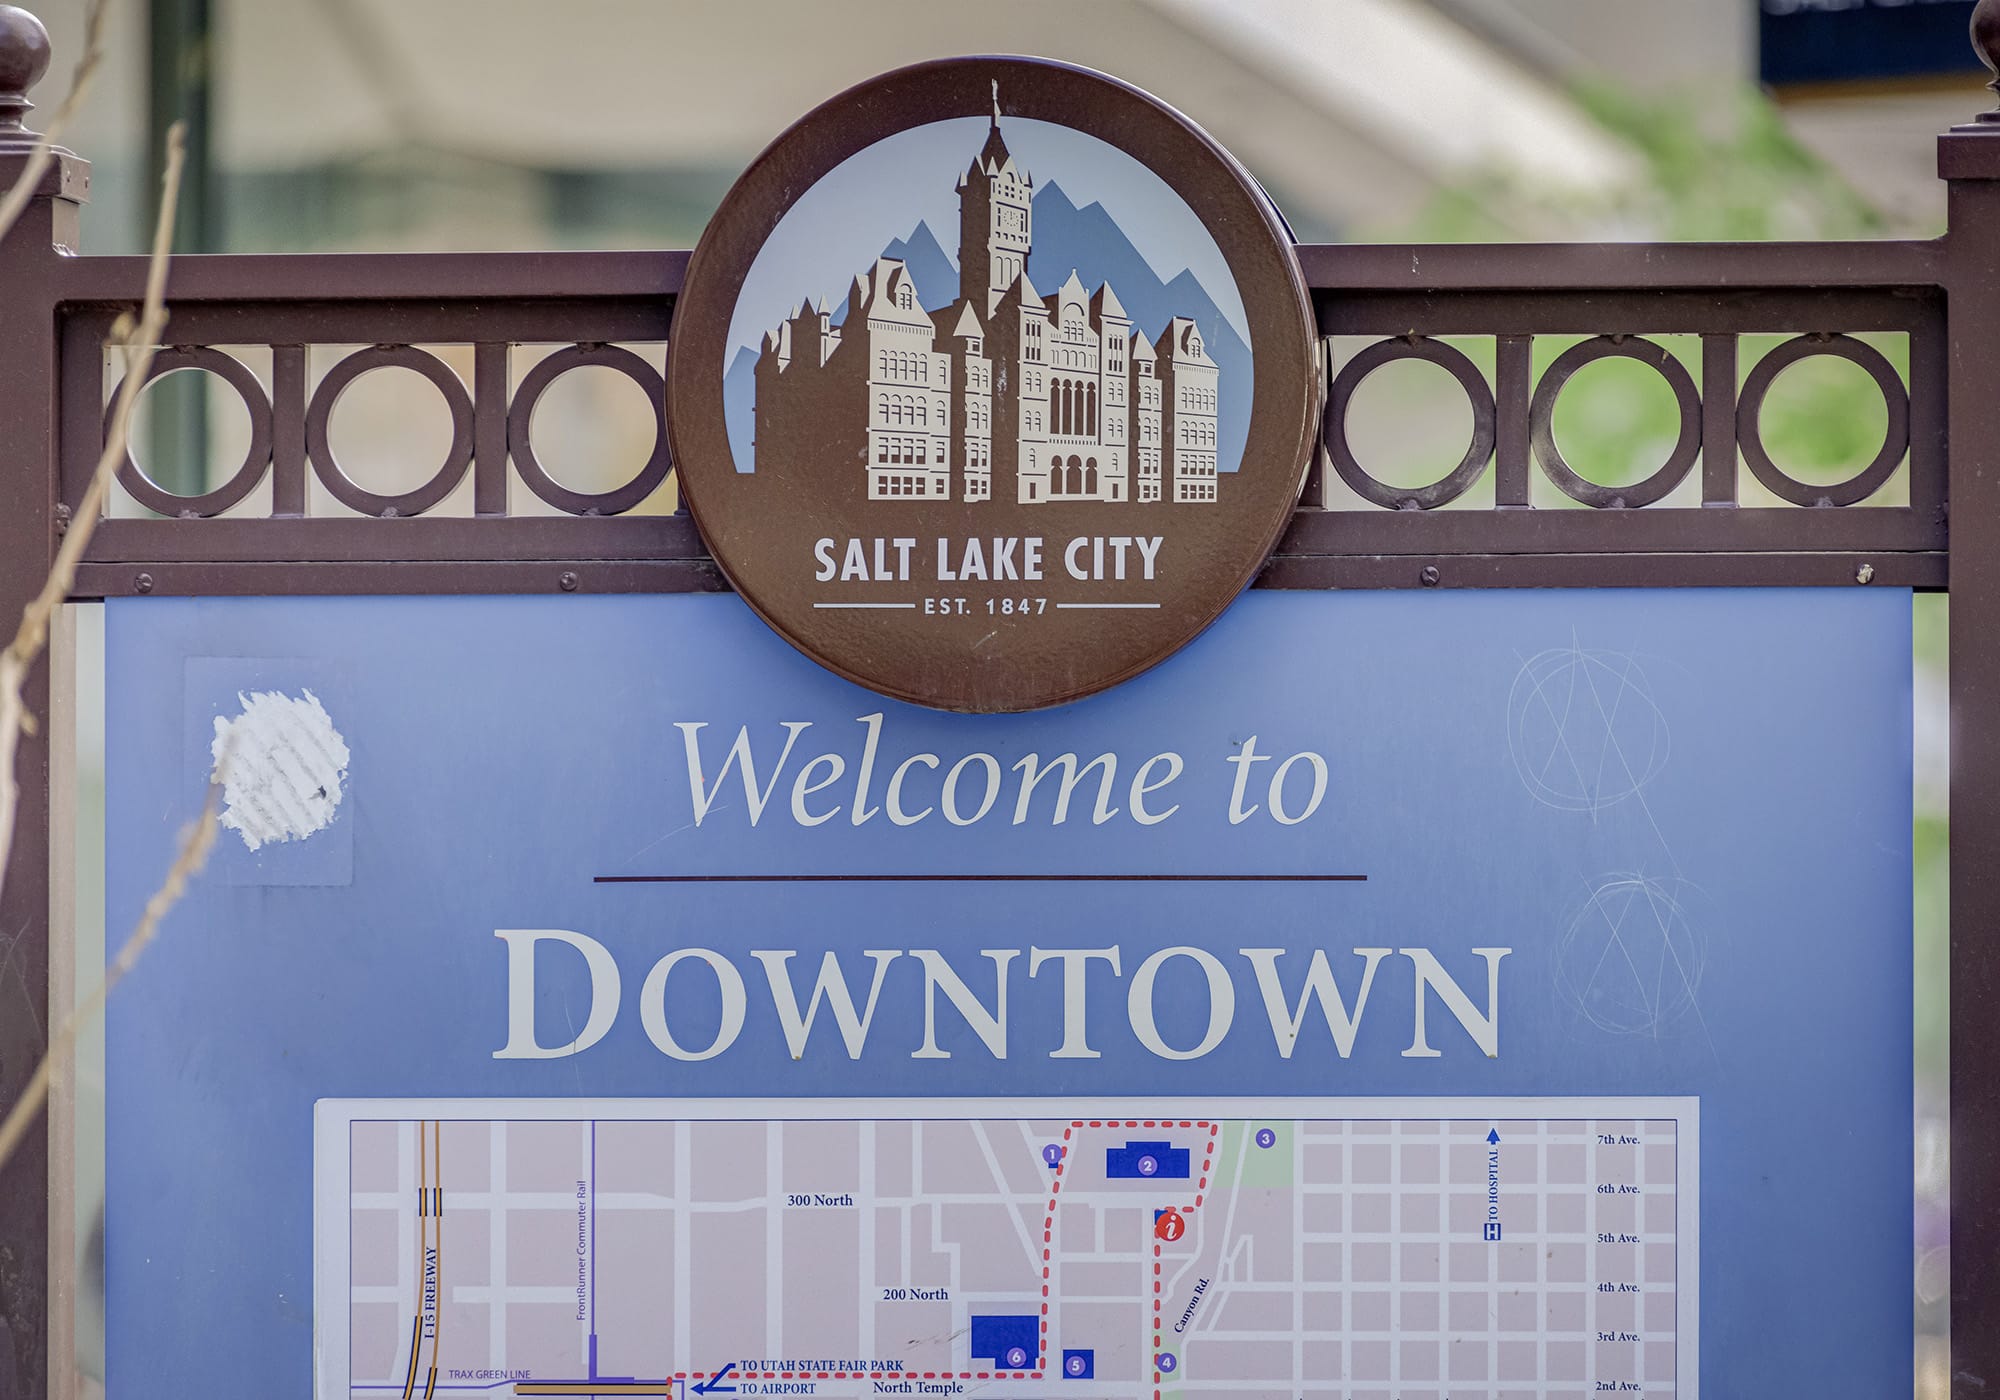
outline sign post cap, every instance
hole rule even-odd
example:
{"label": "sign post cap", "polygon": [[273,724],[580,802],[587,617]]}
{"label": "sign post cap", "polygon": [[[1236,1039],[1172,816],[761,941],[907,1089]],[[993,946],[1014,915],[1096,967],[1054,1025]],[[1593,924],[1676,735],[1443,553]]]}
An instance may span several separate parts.
{"label": "sign post cap", "polygon": [[[2000,96],[2000,0],[1979,0],[1970,21],[1970,33],[1972,45],[1979,59],[1994,76],[1987,86]],[[1977,119],[1981,123],[1993,124],[1996,130],[2000,130],[2000,105],[1981,113]]]}
{"label": "sign post cap", "polygon": [[0,148],[33,143],[37,135],[25,129],[24,118],[34,105],[25,94],[46,75],[52,58],[52,44],[44,24],[33,14],[17,6],[0,4]]}

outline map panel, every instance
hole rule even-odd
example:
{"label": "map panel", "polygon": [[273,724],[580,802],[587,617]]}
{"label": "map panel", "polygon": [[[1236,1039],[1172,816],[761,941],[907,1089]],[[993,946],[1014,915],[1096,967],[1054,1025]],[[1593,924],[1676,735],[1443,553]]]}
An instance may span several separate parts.
{"label": "map panel", "polygon": [[322,1101],[317,1112],[316,1259],[323,1397],[434,1396],[945,1395],[1358,1400],[1539,1400],[1600,1395],[1695,1396],[1699,1114],[1692,1098],[1155,1101]]}

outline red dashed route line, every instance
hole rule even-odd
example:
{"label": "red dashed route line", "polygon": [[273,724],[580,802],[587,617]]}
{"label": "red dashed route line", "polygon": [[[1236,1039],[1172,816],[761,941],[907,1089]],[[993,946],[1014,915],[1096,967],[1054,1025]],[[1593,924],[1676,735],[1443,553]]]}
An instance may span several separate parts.
{"label": "red dashed route line", "polygon": [[[1183,1208],[1184,1214],[1200,1208],[1206,1195],[1218,1133],[1216,1123],[1196,1120],[1074,1120],[1064,1129],[1061,1158],[1056,1165],[1044,1222],[1043,1236],[1039,1355],[1033,1371],[881,1371],[859,1372],[829,1371],[751,1371],[731,1373],[744,1379],[927,1379],[989,1379],[1044,1380],[1048,1359],[1049,1306],[1054,1218],[1062,1183],[1062,1175],[1069,1162],[1069,1146],[1077,1129],[1193,1128],[1207,1131],[1208,1137],[1192,1206]],[[1155,1243],[1152,1286],[1153,1342],[1156,1361],[1162,1344],[1162,1245]],[[711,1373],[696,1371],[674,1372],[674,1380],[705,1380]],[[1162,1373],[1154,1369],[1154,1400],[1160,1400]]]}
{"label": "red dashed route line", "polygon": [[[1016,1379],[1043,1379],[1042,1371],[962,1371],[958,1372],[878,1371],[865,1372],[821,1371],[732,1371],[715,1374],[718,1379],[725,1375],[730,1379],[783,1379],[802,1380],[825,1379]],[[672,1380],[701,1380],[710,1378],[710,1372],[673,1372]]]}
{"label": "red dashed route line", "polygon": [[[1202,1129],[1208,1134],[1192,1205],[1182,1208],[1184,1214],[1200,1209],[1206,1197],[1219,1131],[1217,1123],[1200,1120],[1074,1120],[1064,1129],[1061,1159],[1057,1162],[1044,1224],[1040,1345],[1037,1378],[1049,1364],[1049,1311],[1053,1226],[1063,1175],[1069,1161],[1069,1147],[1077,1129],[1150,1129],[1161,1128]],[[1157,1242],[1153,1247],[1152,1288],[1154,1383],[1153,1400],[1161,1400],[1163,1375],[1156,1367],[1163,1343],[1161,1319],[1163,1303],[1163,1246]]]}
{"label": "red dashed route line", "polygon": [[1053,1224],[1063,1176],[1070,1159],[1070,1145],[1076,1130],[1085,1125],[1080,1121],[1074,1121],[1064,1128],[1061,1154],[1056,1164],[1043,1229],[1042,1273],[1038,1368],[1046,1370],[1049,1352],[1049,1305]]}
{"label": "red dashed route line", "polygon": [[[729,1379],[916,1379],[1043,1379],[1041,1371],[963,1371],[959,1372],[877,1371],[865,1372],[819,1371],[731,1371],[716,1374],[720,1379],[725,1373]],[[701,1380],[710,1378],[710,1373],[695,1371],[673,1372],[672,1380]]]}
{"label": "red dashed route line", "polygon": [[1163,1245],[1156,1243],[1153,1248],[1154,1261],[1152,1268],[1153,1318],[1154,1400],[1161,1400],[1162,1373],[1157,1367],[1163,1344],[1162,1325],[1162,1261]]}

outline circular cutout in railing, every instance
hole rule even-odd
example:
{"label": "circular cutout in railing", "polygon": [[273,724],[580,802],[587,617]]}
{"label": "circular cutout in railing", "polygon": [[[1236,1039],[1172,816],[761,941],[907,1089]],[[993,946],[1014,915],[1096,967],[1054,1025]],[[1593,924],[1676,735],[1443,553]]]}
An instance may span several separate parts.
{"label": "circular cutout in railing", "polygon": [[1540,376],[1531,402],[1530,429],[1534,452],[1545,475],[1565,494],[1586,505],[1605,509],[1655,505],[1689,477],[1701,451],[1701,398],[1692,373],[1663,342],[1642,337],[1602,336],[1577,343],[1562,352]]}
{"label": "circular cutout in railing", "polygon": [[[1493,456],[1496,438],[1495,402],[1486,375],[1463,351],[1446,342],[1425,337],[1409,337],[1372,343],[1344,363],[1331,386],[1324,437],[1335,471],[1349,487],[1374,505],[1395,509],[1433,509],[1461,498],[1486,471]],[[1411,458],[1436,451],[1456,452],[1462,442],[1464,451],[1442,471],[1413,465]]]}
{"label": "circular cutout in railing", "polygon": [[[1910,401],[1901,375],[1881,349],[1847,335],[1826,334],[1795,337],[1762,354],[1746,377],[1738,400],[1738,436],[1745,461],[1757,482],[1778,497],[1795,505],[1851,506],[1872,497],[1889,481],[1908,453],[1910,426]],[[1803,459],[1797,468],[1784,465],[1780,459]]]}
{"label": "circular cutout in railing", "polygon": [[[235,356],[215,347],[169,347],[156,353],[146,381],[134,404],[126,457],[118,472],[119,485],[143,508],[171,517],[218,515],[244,501],[267,479],[271,456],[271,408],[256,373]],[[124,387],[114,384],[105,411],[107,431]]]}
{"label": "circular cutout in railing", "polygon": [[509,412],[508,433],[511,457],[526,489],[549,506],[571,514],[617,514],[634,509],[652,496],[665,479],[671,464],[663,418],[664,383],[660,374],[643,356],[621,346],[580,344],[554,350],[528,369],[514,395]]}
{"label": "circular cutout in railing", "polygon": [[305,426],[310,463],[319,482],[348,508],[374,516],[417,515],[435,508],[462,484],[472,457],[472,401],[460,375],[434,352],[408,345],[378,345],[349,352],[328,370],[309,398]]}

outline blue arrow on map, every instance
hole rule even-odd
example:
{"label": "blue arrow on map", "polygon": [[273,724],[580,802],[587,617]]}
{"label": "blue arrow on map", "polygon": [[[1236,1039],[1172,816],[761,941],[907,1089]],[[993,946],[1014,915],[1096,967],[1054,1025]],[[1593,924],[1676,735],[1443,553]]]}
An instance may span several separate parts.
{"label": "blue arrow on map", "polygon": [[720,1384],[735,1368],[736,1363],[732,1362],[706,1381],[696,1383],[692,1388],[695,1393],[705,1395],[712,1393],[735,1393],[738,1389],[733,1385]]}
{"label": "blue arrow on map", "polygon": [[1500,1142],[1500,1138],[1496,1128],[1490,1131],[1487,1140],[1490,1144],[1496,1145]]}

